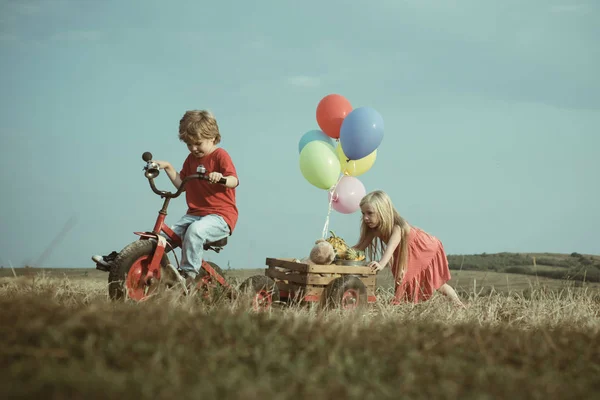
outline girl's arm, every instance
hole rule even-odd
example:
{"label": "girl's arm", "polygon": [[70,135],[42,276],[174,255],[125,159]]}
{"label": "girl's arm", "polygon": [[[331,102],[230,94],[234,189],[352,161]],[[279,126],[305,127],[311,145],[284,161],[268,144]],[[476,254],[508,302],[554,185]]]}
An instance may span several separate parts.
{"label": "girl's arm", "polygon": [[372,234],[369,234],[360,242],[352,247],[358,250],[363,251],[366,249],[373,239],[373,238]]}
{"label": "girl's arm", "polygon": [[393,229],[392,234],[386,246],[386,249],[379,263],[382,268],[388,264],[391,259],[394,252],[400,243],[401,239],[401,229],[397,224]]}

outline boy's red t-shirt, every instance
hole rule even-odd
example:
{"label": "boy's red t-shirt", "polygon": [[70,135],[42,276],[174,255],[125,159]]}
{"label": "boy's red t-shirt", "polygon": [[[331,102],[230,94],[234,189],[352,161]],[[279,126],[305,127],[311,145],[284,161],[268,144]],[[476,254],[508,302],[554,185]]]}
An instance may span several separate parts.
{"label": "boy's red t-shirt", "polygon": [[[188,207],[187,213],[191,215],[202,216],[212,214],[216,214],[222,216],[230,228],[230,233],[233,233],[238,217],[238,211],[236,203],[236,193],[235,188],[229,188],[219,183],[211,184],[209,181],[201,179],[194,179],[187,182],[185,188]],[[180,172],[180,178],[183,179],[189,175],[197,173],[197,167],[202,164],[206,169],[206,174],[213,172],[220,172],[224,177],[231,176],[238,178],[235,167],[228,153],[223,148],[217,148],[211,153],[199,159],[195,157],[190,153],[186,159]]]}

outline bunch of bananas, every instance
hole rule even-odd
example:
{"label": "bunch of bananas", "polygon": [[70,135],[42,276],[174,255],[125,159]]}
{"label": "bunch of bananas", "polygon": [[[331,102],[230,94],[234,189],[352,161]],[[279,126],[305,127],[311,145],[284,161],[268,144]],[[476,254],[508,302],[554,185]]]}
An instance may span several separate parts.
{"label": "bunch of bananas", "polygon": [[344,240],[340,237],[336,236],[334,232],[330,231],[331,236],[325,240],[330,243],[334,249],[336,253],[336,258],[342,260],[361,261],[365,259],[365,254],[362,250],[355,249],[347,245]]}

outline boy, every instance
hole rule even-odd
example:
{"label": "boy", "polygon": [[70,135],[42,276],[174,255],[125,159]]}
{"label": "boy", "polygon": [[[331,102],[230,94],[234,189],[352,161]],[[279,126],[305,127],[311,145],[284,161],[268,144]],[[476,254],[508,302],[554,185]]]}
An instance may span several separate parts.
{"label": "boy", "polygon": [[[216,146],[220,143],[221,137],[216,119],[210,112],[203,110],[186,111],[180,122],[179,131],[179,139],[185,142],[190,152],[179,174],[169,162],[154,160],[166,173],[175,187],[179,188],[183,179],[188,175],[196,173],[196,169],[201,163],[209,173],[209,181],[200,179],[188,181],[185,187],[188,212],[171,228],[182,240],[182,257],[180,269],[188,287],[193,284],[195,277],[200,271],[203,255],[203,244],[207,241],[215,241],[231,235],[236,225],[238,217],[235,189],[239,184],[235,167],[228,153],[223,149]],[[113,251],[110,256],[97,256],[91,257],[97,264],[97,269],[108,270],[116,255]],[[225,178],[226,184],[216,184],[221,178]],[[166,271],[170,274],[175,271]]]}

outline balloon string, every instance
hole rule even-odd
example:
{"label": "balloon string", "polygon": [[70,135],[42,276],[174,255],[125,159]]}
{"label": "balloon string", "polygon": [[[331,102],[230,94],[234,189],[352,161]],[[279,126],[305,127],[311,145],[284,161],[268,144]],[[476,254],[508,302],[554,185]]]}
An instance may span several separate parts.
{"label": "balloon string", "polygon": [[328,231],[330,219],[330,216],[332,208],[332,203],[334,199],[334,196],[335,190],[337,186],[341,180],[345,175],[346,170],[344,170],[344,171],[340,176],[338,180],[335,184],[329,191],[331,194],[329,201],[328,207],[328,211],[324,226],[322,233],[322,238],[325,239]]}

